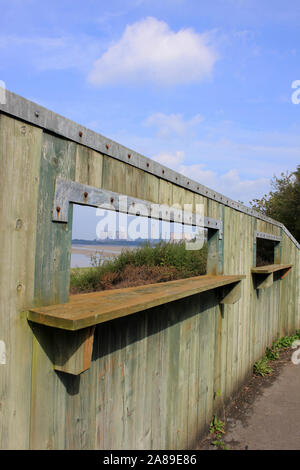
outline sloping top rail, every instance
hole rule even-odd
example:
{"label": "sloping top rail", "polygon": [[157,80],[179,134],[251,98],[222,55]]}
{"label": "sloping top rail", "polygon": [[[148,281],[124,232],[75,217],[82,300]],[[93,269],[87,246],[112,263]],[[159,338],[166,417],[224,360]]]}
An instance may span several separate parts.
{"label": "sloping top rail", "polygon": [[133,166],[153,175],[211,199],[236,210],[265,221],[282,228],[285,233],[300,250],[300,245],[283,224],[257,211],[231,199],[222,194],[207,187],[165,166],[95,132],[20,96],[6,90],[6,99],[5,103],[0,103],[0,111],[7,114],[15,117],[78,143]]}
{"label": "sloping top rail", "polygon": [[[206,275],[183,279],[178,280],[127,288],[108,290],[84,294],[73,295],[67,303],[37,308],[33,308],[28,311],[28,320],[41,324],[66,330],[78,330],[121,317],[129,315],[157,306],[202,292],[237,283],[246,277],[245,275],[225,275],[215,276]],[[238,300],[239,296],[229,297],[230,292],[226,291],[219,303],[233,303]]]}

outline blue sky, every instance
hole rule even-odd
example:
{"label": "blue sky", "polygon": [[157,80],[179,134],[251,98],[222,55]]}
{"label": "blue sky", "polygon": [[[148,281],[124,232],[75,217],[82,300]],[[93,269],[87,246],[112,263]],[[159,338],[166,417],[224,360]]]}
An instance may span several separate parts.
{"label": "blue sky", "polygon": [[109,1],[45,0],[0,0],[0,79],[5,82],[8,89],[49,108],[209,186],[245,203],[268,192],[270,178],[287,170],[293,170],[300,161],[300,106],[292,103],[292,82],[300,79],[300,43],[299,39],[300,5],[299,0],[217,0],[211,1],[189,0],[113,0]]}

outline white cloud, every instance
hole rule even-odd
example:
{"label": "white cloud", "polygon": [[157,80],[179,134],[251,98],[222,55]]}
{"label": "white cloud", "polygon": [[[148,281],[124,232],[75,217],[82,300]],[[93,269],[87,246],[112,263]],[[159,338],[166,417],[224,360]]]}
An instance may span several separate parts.
{"label": "white cloud", "polygon": [[209,33],[200,34],[191,29],[182,29],[177,32],[172,31],[166,22],[149,17],[130,25],[128,25],[119,41],[109,47],[95,63],[88,79],[95,85],[102,85],[114,83],[134,82],[138,83],[145,80],[167,85],[172,84],[188,83],[198,81],[210,76],[214,65],[217,59],[217,54],[214,48],[210,43]]}
{"label": "white cloud", "polygon": [[177,170],[178,166],[184,161],[185,155],[183,151],[176,151],[175,153],[171,153],[163,152],[153,157],[153,159],[162,164],[166,166],[175,170]]}
{"label": "white cloud", "polygon": [[253,179],[242,179],[237,169],[232,169],[226,172],[219,174],[217,172],[207,169],[205,164],[189,164],[185,163],[185,151],[177,151],[173,153],[161,153],[153,157],[153,159],[166,166],[208,187],[236,200],[242,201],[247,205],[250,200],[261,196],[266,193],[269,186],[269,179],[264,177]]}
{"label": "white cloud", "polygon": [[182,114],[173,114],[167,115],[163,113],[154,113],[145,120],[144,123],[147,126],[152,126],[157,128],[159,137],[169,137],[170,134],[176,134],[180,136],[184,136],[189,129],[204,121],[204,118],[199,114],[195,115],[194,117],[189,120],[184,121]]}
{"label": "white cloud", "polygon": [[232,169],[220,175],[213,171],[205,169],[205,166],[200,164],[196,164],[192,165],[180,165],[178,171],[186,176],[188,176],[204,185],[221,193],[235,200],[239,200],[243,202],[247,205],[250,200],[261,196],[266,193],[270,183],[268,178],[242,179],[237,169]]}

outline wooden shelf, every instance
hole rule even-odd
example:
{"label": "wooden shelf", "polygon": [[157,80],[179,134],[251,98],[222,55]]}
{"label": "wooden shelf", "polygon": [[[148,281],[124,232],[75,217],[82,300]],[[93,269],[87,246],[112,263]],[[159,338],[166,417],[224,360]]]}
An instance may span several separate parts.
{"label": "wooden shelf", "polygon": [[95,325],[142,311],[157,306],[213,289],[218,289],[217,302],[224,304],[232,304],[238,301],[241,295],[241,281],[246,275],[222,275],[218,276],[206,275],[191,278],[127,288],[101,291],[86,294],[72,295],[68,303],[30,309],[26,315],[29,321],[49,327],[53,334],[49,340],[53,359],[54,369],[71,374],[77,375],[90,367],[92,353]]}
{"label": "wooden shelf", "polygon": [[252,268],[252,273],[259,274],[267,274],[282,270],[289,270],[291,269],[293,265],[289,264],[272,264],[274,265],[269,265],[258,267]]}
{"label": "wooden shelf", "polygon": [[293,265],[289,264],[274,264],[270,265],[252,268],[251,271],[254,277],[255,283],[255,289],[262,289],[267,288],[272,286],[274,278],[273,274],[279,271],[283,271],[279,278],[283,279],[289,272],[292,269]]}
{"label": "wooden shelf", "polygon": [[30,309],[28,313],[28,319],[34,322],[66,330],[77,330],[125,316],[153,307],[199,293],[239,282],[246,276],[242,275],[234,275],[210,276],[206,275],[166,282],[126,288],[109,290],[85,294],[71,295],[68,303]]}

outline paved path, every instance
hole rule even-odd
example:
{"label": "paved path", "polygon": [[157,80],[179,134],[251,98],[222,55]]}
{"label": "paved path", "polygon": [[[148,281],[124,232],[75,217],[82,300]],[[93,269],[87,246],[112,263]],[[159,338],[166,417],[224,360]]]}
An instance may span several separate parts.
{"label": "paved path", "polygon": [[249,409],[243,421],[235,420],[230,423],[229,429],[225,436],[224,440],[231,449],[268,450],[300,450],[300,365],[294,365],[290,360],[282,369],[279,375],[271,386],[265,388]]}

